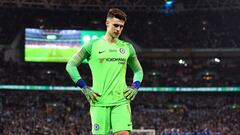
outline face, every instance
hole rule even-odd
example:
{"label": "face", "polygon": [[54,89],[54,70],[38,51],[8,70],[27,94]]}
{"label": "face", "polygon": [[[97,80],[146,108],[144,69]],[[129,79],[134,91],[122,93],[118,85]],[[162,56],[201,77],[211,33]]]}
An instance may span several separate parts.
{"label": "face", "polygon": [[123,29],[124,25],[125,22],[122,20],[115,18],[107,18],[106,24],[107,28],[107,31],[110,36],[114,38],[118,38],[120,36]]}

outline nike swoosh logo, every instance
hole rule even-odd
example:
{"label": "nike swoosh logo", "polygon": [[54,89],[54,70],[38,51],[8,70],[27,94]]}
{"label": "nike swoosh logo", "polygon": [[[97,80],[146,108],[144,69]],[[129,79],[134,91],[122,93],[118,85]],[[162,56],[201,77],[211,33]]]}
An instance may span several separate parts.
{"label": "nike swoosh logo", "polygon": [[100,54],[106,51],[99,51],[98,53]]}

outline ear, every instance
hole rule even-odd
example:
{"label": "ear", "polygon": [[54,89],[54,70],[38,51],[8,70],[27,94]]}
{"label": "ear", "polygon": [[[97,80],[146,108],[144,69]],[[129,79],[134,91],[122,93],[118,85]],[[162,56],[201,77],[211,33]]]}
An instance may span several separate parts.
{"label": "ear", "polygon": [[105,24],[106,24],[107,27],[109,24],[109,20],[107,19]]}

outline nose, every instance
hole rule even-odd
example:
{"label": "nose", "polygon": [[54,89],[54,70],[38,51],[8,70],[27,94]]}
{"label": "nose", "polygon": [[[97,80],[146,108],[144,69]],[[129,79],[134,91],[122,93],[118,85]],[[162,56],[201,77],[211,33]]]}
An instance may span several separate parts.
{"label": "nose", "polygon": [[121,29],[121,27],[119,26],[115,28],[117,29],[115,30],[120,31]]}

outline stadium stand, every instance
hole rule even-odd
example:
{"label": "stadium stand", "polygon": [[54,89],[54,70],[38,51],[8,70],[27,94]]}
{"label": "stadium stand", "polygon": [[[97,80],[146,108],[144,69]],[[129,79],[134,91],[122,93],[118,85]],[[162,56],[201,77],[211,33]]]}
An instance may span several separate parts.
{"label": "stadium stand", "polygon": [[[164,14],[157,9],[154,5],[159,4],[154,0],[150,0],[150,7],[142,0],[138,0],[136,3],[124,0],[122,4],[129,4],[135,8],[122,5],[127,9],[128,21],[123,36],[131,39],[140,50],[138,53],[139,58],[144,70],[144,76],[143,87],[234,87],[240,86],[240,77],[239,73],[240,63],[239,57],[232,56],[230,51],[225,58],[220,52],[205,51],[211,49],[231,49],[239,54],[240,43],[239,32],[240,28],[239,23],[239,8],[229,10],[230,4],[223,9],[220,5],[214,7],[210,6],[191,10],[185,4],[193,5],[198,2],[178,1],[183,3],[184,12],[175,12],[171,14]],[[23,41],[21,41],[15,46],[13,44],[18,34],[21,35],[23,40],[24,28],[59,29],[84,29],[101,30],[105,29],[104,22],[105,14],[105,10],[98,10],[99,5],[92,9],[92,5],[102,4],[100,0],[90,1],[83,1],[89,8],[71,10],[63,5],[56,6],[57,10],[51,5],[47,5],[48,9],[41,9],[41,0],[39,2],[29,6],[30,1],[25,8],[19,7],[20,4],[13,5],[15,1],[8,3],[0,2],[0,85],[38,85],[61,86],[72,86],[74,85],[65,71],[65,63],[35,63],[23,61]],[[239,92],[140,92],[132,103],[133,121],[134,129],[155,129],[157,135],[240,135],[240,105]],[[89,113],[89,106],[85,98],[80,92],[74,91],[31,91],[25,90],[21,91],[5,89],[0,89],[0,135],[89,135],[91,129]],[[158,55],[147,57],[142,53],[146,50],[170,49],[170,53],[175,55],[177,49],[196,50],[200,49],[207,57],[198,57],[193,54],[187,57],[175,56],[170,58],[159,53],[150,52]],[[91,74],[86,63],[80,70],[84,79],[91,86]],[[15,49],[21,53],[20,61],[7,58],[10,49]],[[132,80],[132,73],[127,70],[127,83],[130,84]],[[200,3],[203,1],[212,1],[210,0],[195,0]],[[217,55],[211,55],[211,53],[216,53]],[[113,0],[108,3],[113,4]],[[215,0],[221,3],[221,0]]]}
{"label": "stadium stand", "polygon": [[[233,93],[171,93],[167,93],[141,92],[132,104],[133,112],[133,118],[134,128],[139,129],[156,129],[157,133],[170,132],[176,131],[182,134],[188,132],[192,134],[197,134],[197,132],[203,133],[204,131],[208,132],[224,134],[239,134],[239,105],[240,101],[237,94]],[[41,135],[45,134],[46,135],[76,135],[89,134],[90,130],[90,119],[88,110],[89,108],[84,96],[79,92],[55,92],[33,91],[0,91],[3,106],[1,116],[2,130],[3,134],[15,135],[16,134]]]}
{"label": "stadium stand", "polygon": [[[192,11],[179,13],[170,15],[166,15],[156,12],[128,12],[128,21],[124,34],[130,38],[143,48],[232,48],[239,47],[240,40],[239,42],[238,32],[240,29],[239,25],[238,11],[222,11]],[[26,27],[43,28],[56,28],[93,29],[102,30],[105,28],[103,19],[105,16],[104,12],[89,11],[91,12],[56,11],[23,9],[1,9],[1,12],[6,13],[0,15],[1,20],[0,31],[1,38],[0,43],[10,44],[14,37]]]}

